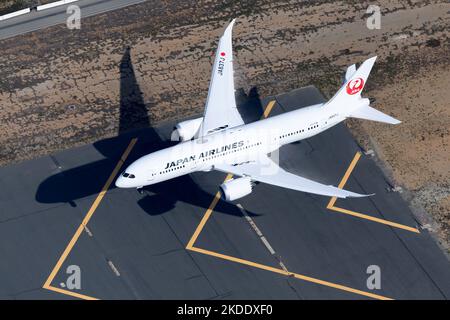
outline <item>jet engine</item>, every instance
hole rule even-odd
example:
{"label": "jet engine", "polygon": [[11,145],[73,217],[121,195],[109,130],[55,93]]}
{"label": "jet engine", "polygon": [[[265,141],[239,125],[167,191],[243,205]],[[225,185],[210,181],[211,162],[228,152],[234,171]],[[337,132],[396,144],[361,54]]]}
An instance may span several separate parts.
{"label": "jet engine", "polygon": [[249,177],[243,177],[242,178],[238,178],[226,181],[220,187],[220,191],[222,199],[229,201],[233,201],[237,199],[241,198],[251,193],[253,185]]}
{"label": "jet engine", "polygon": [[179,123],[175,126],[173,131],[171,135],[171,141],[185,141],[190,140],[195,137],[199,130],[202,122],[204,117],[185,121]]}

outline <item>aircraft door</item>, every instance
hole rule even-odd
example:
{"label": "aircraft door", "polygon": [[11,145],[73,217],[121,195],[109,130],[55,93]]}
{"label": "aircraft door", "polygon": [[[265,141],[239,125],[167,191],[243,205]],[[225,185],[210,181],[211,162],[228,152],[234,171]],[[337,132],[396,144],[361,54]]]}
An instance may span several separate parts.
{"label": "aircraft door", "polygon": [[323,118],[320,122],[319,129],[322,131],[329,127],[330,126],[330,122],[328,118]]}
{"label": "aircraft door", "polygon": [[147,177],[147,181],[153,181],[155,179],[157,171],[156,169],[150,169]]}
{"label": "aircraft door", "polygon": [[197,168],[198,167],[197,160],[193,160],[195,161],[190,161],[189,165],[189,169],[193,171],[195,171]]}

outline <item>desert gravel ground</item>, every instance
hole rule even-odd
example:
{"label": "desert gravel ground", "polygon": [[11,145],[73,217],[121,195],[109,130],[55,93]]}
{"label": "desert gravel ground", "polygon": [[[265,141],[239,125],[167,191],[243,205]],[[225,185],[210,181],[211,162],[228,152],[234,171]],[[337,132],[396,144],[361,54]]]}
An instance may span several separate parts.
{"label": "desert gravel ground", "polygon": [[[2,124],[0,140],[0,164],[4,165],[117,135],[120,103],[134,103],[141,94],[153,124],[202,113],[208,87],[213,53],[218,37],[229,20],[237,18],[234,34],[236,87],[244,93],[255,87],[261,96],[279,93],[310,84],[316,85],[329,98],[338,89],[346,66],[376,54],[378,58],[364,95],[376,98],[376,107],[402,120],[402,124],[395,127],[366,121],[352,120],[346,122],[362,146],[375,150],[376,156],[396,186],[401,186],[421,222],[436,235],[442,246],[449,251],[450,219],[450,157],[449,144],[450,110],[448,106],[450,95],[449,38],[450,4],[446,1],[377,1],[382,11],[381,29],[369,30],[366,26],[368,2],[364,1],[247,1],[242,4],[237,1],[151,1],[82,20],[81,30],[69,30],[62,25],[1,41],[0,118]],[[130,50],[132,64],[141,92],[121,92],[120,78],[125,76],[120,68],[127,46]],[[146,117],[130,114],[130,129],[147,126]]]}

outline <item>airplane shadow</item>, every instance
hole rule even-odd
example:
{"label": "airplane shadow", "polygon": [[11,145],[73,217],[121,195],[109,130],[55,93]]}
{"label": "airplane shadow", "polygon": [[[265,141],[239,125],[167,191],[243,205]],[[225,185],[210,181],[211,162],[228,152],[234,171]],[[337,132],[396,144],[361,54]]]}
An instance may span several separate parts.
{"label": "airplane shadow", "polygon": [[[138,141],[122,168],[144,155],[170,146],[176,143],[161,137],[168,136],[152,127],[148,112],[153,104],[144,102],[143,96],[136,78],[131,59],[130,48],[126,48],[120,63],[120,111],[118,136],[98,141],[92,145],[106,158],[100,160],[58,172],[41,182],[35,196],[36,201],[43,203],[67,203],[76,207],[76,200],[97,194],[101,189],[114,168],[123,151],[133,137],[139,137]],[[176,207],[178,201],[184,202],[207,210],[212,200],[212,195],[199,187],[189,174],[181,177],[146,187],[144,189],[143,196],[138,202],[139,206],[150,215],[158,215],[169,211]],[[243,119],[247,122],[255,121],[263,111],[256,88],[252,88],[247,96],[242,90],[237,98],[243,111]],[[233,204],[220,200],[214,211],[232,215],[240,216],[241,214]],[[110,189],[116,188],[112,182]],[[257,214],[249,212],[250,216]],[[208,173],[194,173],[198,174],[210,174]],[[254,112],[249,112],[250,108]]]}
{"label": "airplane shadow", "polygon": [[257,87],[252,87],[247,94],[243,88],[237,89],[235,94],[237,107],[240,114],[242,118],[245,123],[249,123],[254,122],[260,120],[264,113],[264,106],[262,105],[260,96]]}

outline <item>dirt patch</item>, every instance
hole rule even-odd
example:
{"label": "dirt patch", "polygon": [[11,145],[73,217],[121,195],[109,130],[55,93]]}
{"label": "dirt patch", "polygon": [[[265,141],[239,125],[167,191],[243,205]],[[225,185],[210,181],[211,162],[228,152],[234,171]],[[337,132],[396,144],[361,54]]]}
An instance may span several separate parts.
{"label": "dirt patch", "polygon": [[4,0],[0,1],[0,16],[10,13],[20,10],[28,8],[30,4],[30,0]]}

